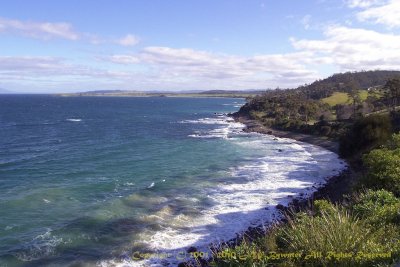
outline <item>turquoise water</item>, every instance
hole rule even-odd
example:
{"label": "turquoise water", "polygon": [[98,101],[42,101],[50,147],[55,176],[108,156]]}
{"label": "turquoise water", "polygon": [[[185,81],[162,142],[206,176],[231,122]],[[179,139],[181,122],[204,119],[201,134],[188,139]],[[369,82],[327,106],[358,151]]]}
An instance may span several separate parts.
{"label": "turquoise water", "polygon": [[233,122],[221,113],[236,111],[245,100],[224,98],[127,98],[28,96],[15,96],[0,96],[0,266],[68,266],[73,263],[80,266],[144,265],[159,264],[159,260],[147,261],[132,261],[132,252],[176,251],[192,246],[203,246],[212,242],[226,240],[253,224],[269,219],[272,212],[261,207],[289,201],[287,196],[312,189],[312,185],[323,182],[325,177],[340,170],[344,166],[333,153],[291,140],[241,133],[242,125]]}

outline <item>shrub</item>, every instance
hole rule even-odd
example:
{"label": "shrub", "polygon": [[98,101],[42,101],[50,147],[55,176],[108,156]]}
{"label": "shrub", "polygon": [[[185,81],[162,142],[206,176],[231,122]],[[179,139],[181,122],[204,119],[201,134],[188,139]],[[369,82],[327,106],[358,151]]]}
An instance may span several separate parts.
{"label": "shrub", "polygon": [[345,135],[340,138],[340,154],[344,157],[348,157],[361,152],[372,149],[387,142],[390,137],[392,132],[392,128],[391,121],[388,115],[371,115],[371,116],[364,118],[359,119],[354,123],[352,127]]}
{"label": "shrub", "polygon": [[355,214],[366,220],[367,222],[378,225],[393,223],[400,224],[400,200],[394,196],[391,192],[384,190],[372,191],[374,190],[368,190],[365,192],[360,194],[355,200],[353,204],[352,208]]}
{"label": "shrub", "polygon": [[330,126],[322,126],[320,130],[320,134],[324,136],[328,136],[331,132],[331,130],[332,130]]}
{"label": "shrub", "polygon": [[395,195],[400,196],[400,147],[392,150],[385,148],[373,150],[369,153],[363,157],[363,161],[368,170],[368,174],[364,180],[366,186],[378,189],[385,189],[394,193]]}
{"label": "shrub", "polygon": [[[385,243],[384,233],[376,231],[374,228],[369,227],[363,222],[341,207],[326,205],[326,202],[320,202],[317,206],[321,212],[319,216],[312,217],[302,213],[298,215],[295,219],[289,222],[288,226],[281,229],[277,234],[277,243],[283,251],[301,252],[305,255],[315,252],[320,252],[323,256],[309,259],[301,259],[291,263],[294,266],[304,265],[305,266],[370,266],[378,262],[386,262],[393,259],[379,259],[357,258],[356,255],[361,252],[364,253],[386,253],[392,249],[393,244]],[[339,258],[332,256],[328,256],[332,253],[347,255],[347,257]]]}
{"label": "shrub", "polygon": [[[221,267],[240,266],[247,267],[266,266],[270,264],[270,262],[267,257],[268,253],[260,243],[256,242],[250,242],[245,239],[244,238],[240,244],[232,248],[227,248],[217,251],[213,255],[213,261],[211,262],[211,266]],[[264,237],[263,239],[268,239],[268,237]]]}
{"label": "shrub", "polygon": [[324,214],[330,214],[334,212],[336,210],[334,205],[330,202],[326,200],[315,200],[314,203],[314,211],[315,215],[320,216],[321,216]]}
{"label": "shrub", "polygon": [[400,134],[393,134],[386,147],[389,149],[393,150],[399,148],[400,148]]}

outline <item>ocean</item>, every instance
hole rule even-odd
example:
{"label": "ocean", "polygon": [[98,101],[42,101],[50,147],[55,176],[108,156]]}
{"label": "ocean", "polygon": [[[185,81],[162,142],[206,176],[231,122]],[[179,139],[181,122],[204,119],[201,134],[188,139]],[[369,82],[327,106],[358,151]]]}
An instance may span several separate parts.
{"label": "ocean", "polygon": [[249,227],[269,222],[278,215],[274,207],[279,203],[284,205],[300,194],[309,195],[329,177],[339,173],[346,165],[335,154],[322,148],[292,140],[242,131],[244,126],[227,117],[226,113],[237,111],[245,99],[223,98],[176,98],[156,97],[140,98],[118,97],[62,97],[46,95],[0,95],[0,266],[175,266],[178,262],[191,257],[186,252],[190,246],[207,253],[208,246],[229,240]]}

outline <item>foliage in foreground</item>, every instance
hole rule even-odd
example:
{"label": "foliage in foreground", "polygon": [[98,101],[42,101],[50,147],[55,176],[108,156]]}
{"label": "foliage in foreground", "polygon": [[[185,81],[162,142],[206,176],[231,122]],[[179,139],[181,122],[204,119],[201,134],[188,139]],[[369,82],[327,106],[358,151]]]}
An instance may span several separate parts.
{"label": "foliage in foreground", "polygon": [[[353,204],[353,209],[334,205],[324,200],[315,202],[313,217],[304,213],[299,213],[284,226],[273,229],[269,234],[254,242],[243,241],[240,245],[222,250],[219,255],[215,255],[213,266],[246,266],[250,267],[263,266],[389,266],[400,254],[400,229],[399,224],[393,224],[390,220],[380,224],[375,224],[376,220],[370,218],[378,219],[387,217],[381,215],[381,204],[386,207],[400,204],[399,199],[395,198],[389,191],[369,191],[360,195]],[[356,209],[360,216],[356,215]],[[383,212],[387,215],[391,212]]]}
{"label": "foliage in foreground", "polygon": [[382,148],[371,150],[368,154],[364,155],[363,160],[366,167],[367,167],[368,173],[363,181],[366,186],[379,189],[380,188],[392,191],[395,195],[400,196],[400,134],[395,134],[386,146]]}

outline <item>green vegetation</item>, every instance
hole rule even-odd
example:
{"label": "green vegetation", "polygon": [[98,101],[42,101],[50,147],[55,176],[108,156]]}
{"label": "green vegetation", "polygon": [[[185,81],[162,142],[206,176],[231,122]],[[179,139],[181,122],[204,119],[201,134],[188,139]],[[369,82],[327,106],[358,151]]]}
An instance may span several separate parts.
{"label": "green vegetation", "polygon": [[[236,245],[222,248],[216,252],[212,261],[213,266],[390,266],[400,261],[400,133],[400,115],[397,104],[400,103],[400,79],[393,77],[400,76],[398,72],[379,72],[348,73],[334,76],[324,80],[292,90],[275,90],[250,99],[235,116],[254,118],[269,127],[327,136],[339,141],[341,155],[347,159],[353,167],[352,186],[349,190],[350,194],[342,197],[342,201],[333,203],[327,200],[316,200],[308,207],[297,213],[286,214],[287,222],[282,222],[257,238],[244,237],[242,242]],[[221,257],[221,251],[229,257]],[[368,91],[362,89],[373,88]]]}
{"label": "green vegetation", "polygon": [[381,189],[381,190],[374,191],[369,189],[365,192],[360,193],[354,200],[352,208],[355,214],[363,219],[368,223],[378,226],[383,226],[386,224],[400,224],[400,199],[396,198],[392,192]]}
{"label": "green vegetation", "polygon": [[398,141],[400,135],[395,135],[391,143],[396,145],[389,147],[384,147],[379,149],[375,149],[370,152],[363,157],[365,165],[368,170],[368,174],[366,177],[365,182],[368,186],[376,188],[382,188],[388,190],[392,190],[392,192],[398,196],[400,196],[400,147]]}
{"label": "green vegetation", "polygon": [[389,191],[370,191],[362,194],[349,206],[335,205],[327,201],[316,201],[314,215],[301,212],[294,215],[286,225],[275,227],[267,234],[252,242],[245,239],[240,245],[225,249],[215,254],[212,266],[323,266],[389,266],[394,260],[400,256],[400,230],[398,208],[400,204],[400,200],[394,197]]}
{"label": "green vegetation", "polygon": [[340,155],[344,157],[348,157],[353,155],[357,155],[365,151],[386,143],[390,138],[392,131],[392,126],[391,121],[389,115],[372,115],[367,117],[356,120],[351,127],[345,134],[340,137]]}
{"label": "green vegetation", "polygon": [[[341,92],[334,92],[331,96],[321,99],[322,102],[327,104],[332,107],[335,107],[336,105],[349,104],[350,104],[350,99],[347,93]],[[361,100],[361,101],[365,101],[368,97],[370,94],[365,90],[359,90],[359,96]]]}
{"label": "green vegetation", "polygon": [[347,93],[339,92],[334,92],[331,96],[324,98],[321,101],[325,103],[326,103],[332,107],[333,107],[339,104],[348,104],[349,102],[349,98]]}
{"label": "green vegetation", "polygon": [[330,138],[339,139],[351,126],[357,119],[375,114],[387,114],[400,109],[396,104],[400,102],[400,89],[397,89],[400,84],[400,72],[388,71],[370,71],[366,72],[336,74],[326,79],[317,81],[309,85],[301,86],[296,89],[280,89],[272,90],[248,99],[246,103],[234,116],[251,118],[262,122],[265,126],[281,130],[294,131],[309,134],[326,136]]}

